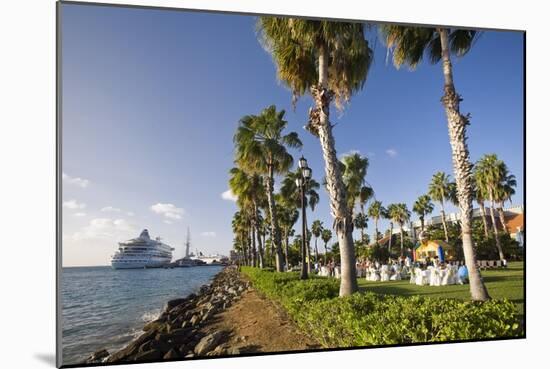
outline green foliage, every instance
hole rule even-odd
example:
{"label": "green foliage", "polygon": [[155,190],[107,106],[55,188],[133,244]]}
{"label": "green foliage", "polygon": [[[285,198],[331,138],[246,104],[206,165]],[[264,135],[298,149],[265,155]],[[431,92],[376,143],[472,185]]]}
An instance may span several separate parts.
{"label": "green foliage", "polygon": [[302,281],[297,273],[276,273],[263,271],[253,268],[243,267],[241,271],[248,276],[256,288],[267,296],[279,302],[300,327],[317,338],[324,347],[340,347],[448,341],[458,340],[515,337],[523,335],[515,305],[507,300],[492,300],[482,303],[446,298],[410,297],[383,295],[372,293],[358,293],[342,298],[338,297],[339,284],[337,280],[317,277]]}

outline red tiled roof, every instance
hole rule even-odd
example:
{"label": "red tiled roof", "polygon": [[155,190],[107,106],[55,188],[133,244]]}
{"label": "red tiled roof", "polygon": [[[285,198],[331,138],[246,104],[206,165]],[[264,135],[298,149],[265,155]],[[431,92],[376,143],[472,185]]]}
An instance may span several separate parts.
{"label": "red tiled roof", "polygon": [[506,226],[509,232],[512,233],[518,232],[517,231],[518,226],[522,231],[524,227],[524,215],[525,214],[521,213],[519,214],[515,214],[505,219]]}

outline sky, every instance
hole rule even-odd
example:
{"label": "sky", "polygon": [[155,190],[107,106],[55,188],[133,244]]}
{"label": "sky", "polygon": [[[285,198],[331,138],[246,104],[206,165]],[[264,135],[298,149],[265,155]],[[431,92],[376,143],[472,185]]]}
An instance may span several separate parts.
{"label": "sky", "polygon": [[[183,257],[186,234],[190,228],[193,251],[228,254],[232,246],[231,219],[237,207],[228,189],[228,172],[233,165],[233,136],[239,120],[243,115],[256,114],[271,104],[286,111],[287,129],[298,133],[304,145],[302,151],[290,150],[295,157],[305,156],[318,182],[325,174],[319,141],[303,129],[312,100],[306,95],[292,108],[290,91],[278,81],[272,58],[258,43],[254,16],[69,4],[62,4],[62,78],[63,266],[108,265],[118,242],[135,237],[145,228],[175,248],[174,258]],[[406,67],[396,70],[375,30],[366,35],[375,57],[363,90],[356,94],[341,113],[333,109],[331,113],[338,156],[353,152],[368,156],[370,163],[366,180],[374,188],[376,199],[386,204],[404,201],[410,209],[416,198],[426,192],[432,175],[439,170],[453,174],[446,118],[441,103],[443,80],[441,65],[420,64],[413,72]],[[467,55],[453,61],[456,90],[463,96],[461,111],[472,115],[468,139],[472,162],[487,153],[496,153],[519,180],[513,204],[523,204],[523,33],[503,31],[485,31]],[[321,188],[319,205],[308,220],[319,219],[328,227],[332,224],[327,193]],[[375,226],[371,220],[367,232],[372,235]],[[387,227],[387,222],[381,222],[380,229]],[[445,210],[454,211],[448,203]]]}

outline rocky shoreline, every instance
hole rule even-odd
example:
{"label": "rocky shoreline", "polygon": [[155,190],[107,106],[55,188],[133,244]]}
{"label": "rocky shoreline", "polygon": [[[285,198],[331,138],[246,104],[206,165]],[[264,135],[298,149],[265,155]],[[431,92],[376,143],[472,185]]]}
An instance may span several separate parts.
{"label": "rocky shoreline", "polygon": [[238,348],[230,348],[227,344],[228,333],[223,331],[215,331],[207,334],[200,329],[207,325],[214,315],[226,309],[239,299],[244,291],[250,288],[249,282],[241,278],[236,266],[228,266],[218,273],[210,284],[202,286],[197,294],[192,294],[187,297],[168,301],[161,315],[155,320],[146,324],[143,328],[144,333],[132,341],[124,348],[111,354],[105,349],[100,350],[91,355],[83,364],[139,362],[165,360],[172,360],[206,356],[229,355],[236,355],[240,353]]}

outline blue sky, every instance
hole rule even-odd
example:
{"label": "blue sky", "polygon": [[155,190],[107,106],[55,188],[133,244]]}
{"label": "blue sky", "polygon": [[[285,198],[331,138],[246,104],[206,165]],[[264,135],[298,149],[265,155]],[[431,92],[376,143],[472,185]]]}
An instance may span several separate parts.
{"label": "blue sky", "polygon": [[[227,189],[228,172],[233,162],[233,134],[240,116],[257,113],[272,104],[287,111],[288,129],[298,132],[304,144],[303,152],[292,152],[306,157],[318,181],[325,173],[318,140],[302,129],[311,101],[307,96],[301,99],[293,112],[290,91],[277,81],[273,62],[257,41],[254,16],[62,4],[63,172],[63,265],[107,265],[117,242],[137,235],[144,227],[176,248],[175,257],[181,257],[187,226],[191,229],[193,247],[203,251],[227,253],[232,246],[231,217],[236,209],[235,202],[221,197]],[[341,113],[332,112],[338,155],[357,150],[370,158],[367,180],[382,203],[406,202],[410,208],[417,197],[425,192],[433,173],[440,170],[453,174],[445,115],[439,100],[442,94],[441,65],[422,64],[413,73],[406,68],[397,71],[386,59],[386,50],[374,32],[367,37],[375,49],[375,59],[363,91],[353,97],[350,105]],[[523,35],[519,33],[486,31],[466,57],[453,60],[457,91],[465,98],[460,109],[473,115],[468,133],[472,161],[486,153],[495,153],[506,162],[519,181],[513,204],[523,203]],[[321,203],[309,219],[321,219],[327,226],[332,224],[326,193],[321,189]]]}

